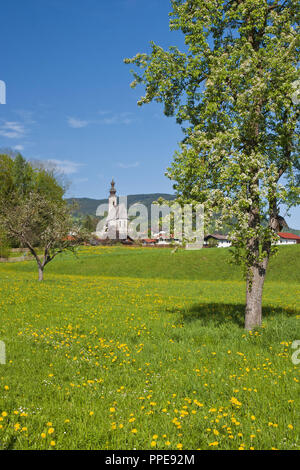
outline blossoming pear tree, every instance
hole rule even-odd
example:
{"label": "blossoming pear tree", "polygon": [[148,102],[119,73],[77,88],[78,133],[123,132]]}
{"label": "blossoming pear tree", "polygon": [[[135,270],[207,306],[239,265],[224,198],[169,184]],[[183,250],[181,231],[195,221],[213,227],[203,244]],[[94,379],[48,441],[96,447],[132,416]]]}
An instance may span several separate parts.
{"label": "blossoming pear tree", "polygon": [[231,238],[236,259],[244,265],[246,280],[246,297],[245,328],[252,329],[262,323],[262,292],[269,260],[274,250],[272,242],[285,223],[279,212],[280,205],[291,207],[299,202],[299,44],[299,0],[173,0],[170,21],[171,30],[181,30],[185,39],[185,51],[181,52],[175,47],[165,50],[151,42],[151,54],[140,53],[124,62],[136,65],[132,87],[142,84],[145,88],[145,95],[138,101],[139,106],[154,100],[164,104],[164,113],[168,116],[176,116],[177,122],[183,127],[184,138],[167,173],[168,177],[175,182],[174,187],[179,201],[204,203],[206,215],[220,214],[219,224],[231,223]]}

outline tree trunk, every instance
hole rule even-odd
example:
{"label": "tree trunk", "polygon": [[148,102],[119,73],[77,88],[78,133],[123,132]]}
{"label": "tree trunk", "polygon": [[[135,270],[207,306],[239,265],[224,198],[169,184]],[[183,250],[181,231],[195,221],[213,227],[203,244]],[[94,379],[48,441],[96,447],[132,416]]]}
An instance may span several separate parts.
{"label": "tree trunk", "polygon": [[39,280],[40,282],[43,281],[43,267],[39,266],[38,268],[39,276]]}
{"label": "tree trunk", "polygon": [[246,298],[245,325],[246,330],[251,330],[256,327],[261,326],[262,320],[262,298],[263,288],[268,260],[266,259],[261,265],[257,266],[251,268],[249,273],[247,277]]}

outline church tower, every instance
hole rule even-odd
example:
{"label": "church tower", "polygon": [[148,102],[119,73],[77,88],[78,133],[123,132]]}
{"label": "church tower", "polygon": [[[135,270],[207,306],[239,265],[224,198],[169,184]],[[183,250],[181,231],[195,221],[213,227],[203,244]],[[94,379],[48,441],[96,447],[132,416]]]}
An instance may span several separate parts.
{"label": "church tower", "polygon": [[117,205],[117,199],[116,194],[115,183],[113,179],[111,183],[111,184],[109,200],[109,212],[114,206],[116,209]]}
{"label": "church tower", "polygon": [[120,240],[127,239],[128,218],[127,213],[127,197],[119,199],[119,203],[118,205],[117,198],[116,194],[115,183],[112,179],[111,184],[110,192],[108,200],[108,212],[106,220],[106,224],[102,231],[98,233],[99,238],[115,240]]}

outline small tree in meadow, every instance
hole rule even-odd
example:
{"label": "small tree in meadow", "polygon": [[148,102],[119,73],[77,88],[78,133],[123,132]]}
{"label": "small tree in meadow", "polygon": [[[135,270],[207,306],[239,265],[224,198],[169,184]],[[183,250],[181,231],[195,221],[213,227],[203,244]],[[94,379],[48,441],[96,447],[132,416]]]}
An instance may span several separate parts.
{"label": "small tree in meadow", "polygon": [[5,155],[0,157],[0,175],[3,180],[3,185],[0,191],[0,225],[7,236],[18,240],[22,246],[28,248],[37,262],[40,282],[42,281],[46,265],[50,262],[60,253],[66,250],[74,251],[76,246],[82,243],[85,237],[84,232],[74,225],[69,207],[63,198],[64,190],[58,183],[51,172],[41,169],[34,168],[19,155],[14,160]]}

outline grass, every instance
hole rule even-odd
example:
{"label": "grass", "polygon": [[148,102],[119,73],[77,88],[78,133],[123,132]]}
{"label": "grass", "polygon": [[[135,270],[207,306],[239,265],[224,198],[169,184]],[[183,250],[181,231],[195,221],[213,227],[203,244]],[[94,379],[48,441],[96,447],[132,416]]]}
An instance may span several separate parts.
{"label": "grass", "polygon": [[0,367],[0,449],[299,449],[299,366],[292,363],[292,342],[300,338],[299,274],[300,246],[281,247],[278,256],[272,260],[264,293],[264,325],[259,330],[248,333],[243,329],[245,286],[239,268],[228,264],[228,250],[214,249],[172,254],[169,249],[83,248],[77,259],[65,254],[48,266],[43,284],[38,283],[35,263],[0,264],[0,306],[1,310],[0,339],[6,343],[7,364]]}

